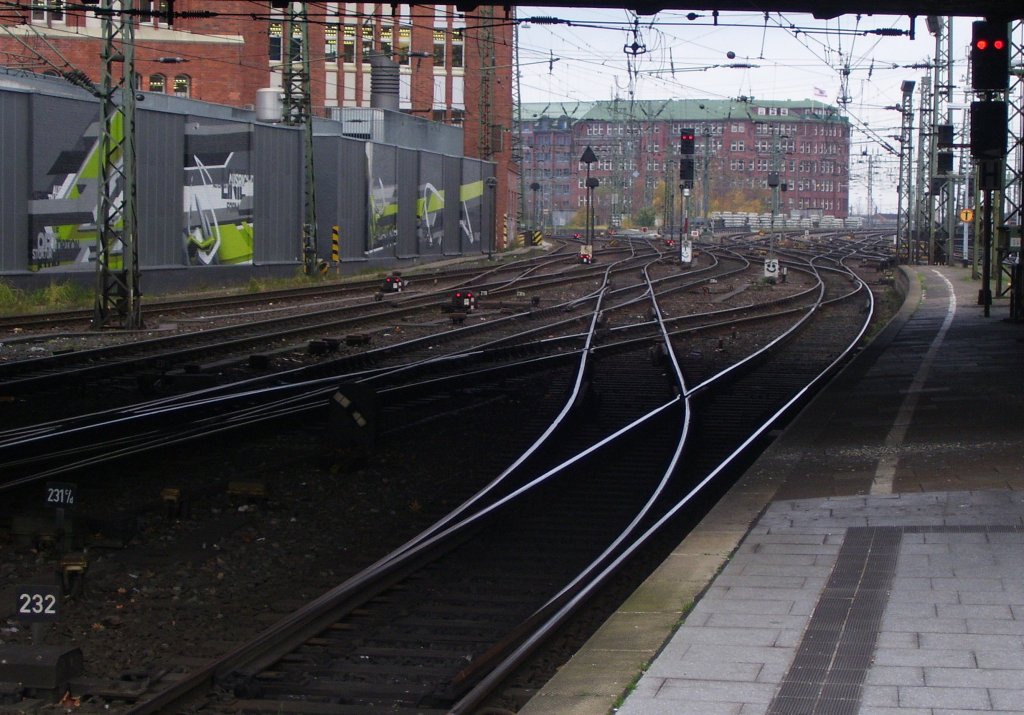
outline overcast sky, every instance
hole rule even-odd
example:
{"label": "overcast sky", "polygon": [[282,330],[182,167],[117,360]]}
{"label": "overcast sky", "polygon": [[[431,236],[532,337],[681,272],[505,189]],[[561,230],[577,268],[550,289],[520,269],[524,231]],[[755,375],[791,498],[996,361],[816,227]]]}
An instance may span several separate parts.
{"label": "overcast sky", "polygon": [[[700,17],[688,19],[689,11],[671,11],[639,17],[626,11],[541,7],[519,7],[518,18],[557,18],[570,24],[522,23],[519,29],[520,94],[523,102],[625,99],[708,98],[721,99],[744,97],[783,100],[813,99],[844,107],[855,130],[851,152],[851,206],[854,211],[866,211],[868,165],[865,154],[876,155],[873,188],[874,202],[883,212],[896,212],[897,158],[884,145],[897,151],[901,114],[883,107],[901,104],[901,82],[913,79],[919,88],[927,71],[923,66],[935,59],[936,41],[922,16],[913,25],[907,16],[844,16],[830,21],[799,14],[720,13],[716,27],[710,12],[695,12]],[[954,105],[971,101],[964,93],[971,18],[956,18],[952,22]],[[913,26],[914,40],[906,36]]]}

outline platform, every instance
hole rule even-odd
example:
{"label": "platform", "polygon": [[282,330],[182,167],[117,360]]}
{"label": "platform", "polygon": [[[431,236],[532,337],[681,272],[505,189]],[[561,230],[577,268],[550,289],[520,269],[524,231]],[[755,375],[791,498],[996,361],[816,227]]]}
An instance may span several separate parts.
{"label": "platform", "polygon": [[672,715],[852,713],[914,715],[974,712],[1024,713],[1024,324],[1008,321],[1008,304],[997,300],[987,318],[977,303],[979,283],[960,267],[909,267],[911,292],[901,314],[794,420],[690,536],[548,684],[519,711],[523,715]]}

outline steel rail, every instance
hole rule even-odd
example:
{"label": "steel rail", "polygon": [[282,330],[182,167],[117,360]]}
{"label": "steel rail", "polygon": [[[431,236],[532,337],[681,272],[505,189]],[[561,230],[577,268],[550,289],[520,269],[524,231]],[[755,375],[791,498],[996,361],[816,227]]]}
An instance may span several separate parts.
{"label": "steel rail", "polygon": [[[499,663],[498,663],[449,709],[450,715],[467,715],[477,707],[548,638],[566,623],[593,594],[608,582],[629,559],[635,555],[669,523],[678,516],[700,494],[729,468],[757,441],[778,423],[816,387],[833,374],[856,348],[868,328],[875,307],[871,297],[867,314],[859,330],[841,353],[776,410],[721,462],[670,507],[641,534],[618,553],[615,558],[552,613]],[[721,371],[712,383],[694,387],[687,391],[683,398],[688,405],[698,389],[706,389],[715,382],[731,379],[735,375],[731,369]],[[767,352],[777,350],[782,341],[774,340],[760,351]]]}

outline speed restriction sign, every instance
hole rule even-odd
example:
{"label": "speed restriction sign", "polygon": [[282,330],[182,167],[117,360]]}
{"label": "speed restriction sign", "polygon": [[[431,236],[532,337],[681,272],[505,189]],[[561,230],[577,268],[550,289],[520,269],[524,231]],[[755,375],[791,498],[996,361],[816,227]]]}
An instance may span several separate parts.
{"label": "speed restriction sign", "polygon": [[764,277],[767,278],[773,279],[778,276],[779,266],[779,261],[775,258],[769,258],[765,260],[764,267]]}

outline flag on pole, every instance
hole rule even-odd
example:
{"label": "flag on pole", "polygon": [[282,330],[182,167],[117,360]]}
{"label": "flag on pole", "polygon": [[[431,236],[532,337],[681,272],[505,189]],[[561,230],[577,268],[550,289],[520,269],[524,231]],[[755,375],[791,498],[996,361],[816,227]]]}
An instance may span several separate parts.
{"label": "flag on pole", "polygon": [[814,96],[817,98],[827,98],[827,92],[823,89],[815,86],[813,89]]}

